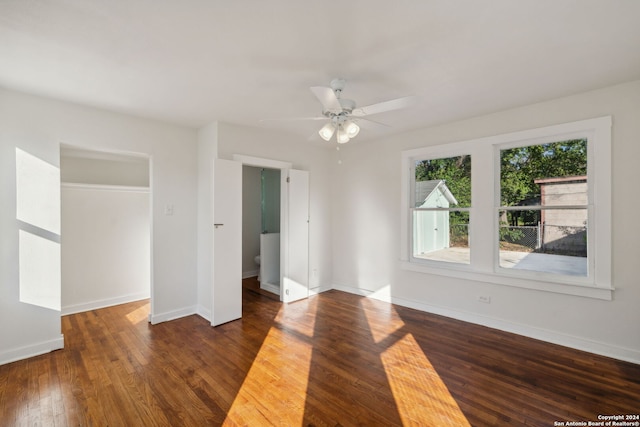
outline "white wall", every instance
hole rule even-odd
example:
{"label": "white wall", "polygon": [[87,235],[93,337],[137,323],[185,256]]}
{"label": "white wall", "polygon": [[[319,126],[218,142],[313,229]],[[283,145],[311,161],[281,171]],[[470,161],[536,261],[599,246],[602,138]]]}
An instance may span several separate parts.
{"label": "white wall", "polygon": [[61,191],[62,230],[63,240],[61,255],[62,259],[62,315],[148,298],[150,295],[150,194],[148,189],[138,189],[98,186],[63,184]]}
{"label": "white wall", "polygon": [[[348,144],[334,156],[343,163],[333,167],[333,280],[336,288],[363,294],[390,292],[394,302],[586,350],[640,363],[640,285],[637,262],[640,257],[640,228],[634,225],[640,208],[637,187],[640,178],[637,162],[640,157],[640,81],[626,84],[399,135],[386,139],[358,144]],[[616,289],[613,301],[608,301],[564,295],[401,270],[399,261],[400,247],[400,154],[402,150],[459,141],[596,117],[613,115],[613,282]],[[478,295],[491,295],[491,304],[479,303]]]}
{"label": "white wall", "polygon": [[258,275],[258,266],[254,260],[255,256],[260,254],[260,240],[262,216],[261,213],[261,168],[247,166],[243,166],[243,213],[242,258],[242,265],[243,277],[250,277]]}
{"label": "white wall", "polygon": [[310,175],[310,204],[309,255],[310,287],[313,293],[331,287],[332,270],[331,261],[331,183],[330,168],[332,151],[326,147],[318,147],[311,144],[307,141],[290,135],[264,129],[239,126],[220,122],[218,132],[218,157],[224,159],[232,159],[234,154],[244,155],[293,163],[293,168],[309,171]]}
{"label": "white wall", "polygon": [[62,156],[60,162],[62,182],[68,182],[89,184],[112,185],[121,185],[143,187],[149,187],[149,163],[147,159],[136,159],[134,158],[130,161],[117,161],[102,159],[94,159],[75,157],[68,157]]}
{"label": "white wall", "polygon": [[[96,150],[143,154],[151,157],[152,215],[153,230],[152,257],[152,320],[156,322],[193,313],[197,305],[196,270],[196,207],[197,171],[196,151],[197,143],[196,131],[182,127],[6,90],[0,88],[0,225],[0,363],[51,350],[60,345],[60,312],[20,303],[18,292],[18,227],[15,216],[16,206],[15,149],[20,148],[59,168],[60,144]],[[164,215],[164,207],[173,204],[173,215]]]}
{"label": "white wall", "polygon": [[[34,206],[40,221],[24,221],[34,227],[24,225],[18,222],[17,189],[17,148],[22,157],[33,159],[31,163],[42,166],[46,173],[36,181],[39,185],[28,193],[34,194],[39,190],[48,192],[59,187],[59,160],[54,146],[42,140],[38,127],[29,128],[29,117],[16,104],[9,102],[4,92],[0,91],[0,365],[63,347],[59,306],[60,270],[53,265],[60,264],[60,240],[59,195],[47,202],[48,209],[41,209],[45,206]],[[49,292],[48,304],[29,304],[22,301],[20,265],[27,266],[34,273],[30,281],[38,286],[37,292],[44,288]],[[28,254],[21,246],[21,237],[28,236],[30,241],[41,243],[35,254]],[[26,172],[24,177],[27,182],[32,175]]]}

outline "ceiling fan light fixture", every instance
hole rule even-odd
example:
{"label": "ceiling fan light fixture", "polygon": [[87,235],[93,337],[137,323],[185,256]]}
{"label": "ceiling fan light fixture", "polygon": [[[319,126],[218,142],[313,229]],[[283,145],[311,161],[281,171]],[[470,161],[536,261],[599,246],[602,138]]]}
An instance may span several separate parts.
{"label": "ceiling fan light fixture", "polygon": [[364,106],[357,107],[356,102],[341,96],[346,83],[345,79],[333,79],[328,87],[316,86],[309,87],[311,91],[322,105],[322,117],[314,117],[308,119],[317,120],[329,119],[329,123],[325,124],[319,131],[320,138],[329,142],[335,133],[338,144],[343,144],[357,136],[360,131],[360,127],[356,122],[360,120],[368,120],[373,124],[388,127],[382,123],[363,118],[370,115],[407,108],[418,99],[414,96],[409,96],[393,99]]}
{"label": "ceiling fan light fixture", "polygon": [[359,134],[360,128],[356,123],[350,120],[349,120],[345,122],[344,127],[345,130],[347,134],[350,139],[353,138]]}
{"label": "ceiling fan light fixture", "polygon": [[347,132],[343,126],[340,126],[337,130],[337,142],[341,144],[347,143],[350,139],[350,138]]}
{"label": "ceiling fan light fixture", "polygon": [[335,131],[335,129],[334,125],[330,122],[326,124],[319,130],[319,134],[322,139],[326,141],[329,141],[333,135]]}

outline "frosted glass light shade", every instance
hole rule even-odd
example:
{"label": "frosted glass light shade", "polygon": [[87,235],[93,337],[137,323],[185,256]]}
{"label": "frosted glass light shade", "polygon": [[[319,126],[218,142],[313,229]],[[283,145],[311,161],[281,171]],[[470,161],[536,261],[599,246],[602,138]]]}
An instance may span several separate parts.
{"label": "frosted glass light shade", "polygon": [[331,122],[330,122],[326,124],[319,130],[319,134],[322,139],[326,141],[329,141],[333,135],[335,131],[335,128]]}
{"label": "frosted glass light shade", "polygon": [[338,129],[337,134],[337,142],[341,144],[347,143],[350,139],[350,138],[347,132],[344,128],[345,127],[340,126]]}
{"label": "frosted glass light shade", "polygon": [[346,122],[345,121],[344,127],[347,134],[350,139],[353,138],[359,134],[360,128],[356,123],[350,120]]}

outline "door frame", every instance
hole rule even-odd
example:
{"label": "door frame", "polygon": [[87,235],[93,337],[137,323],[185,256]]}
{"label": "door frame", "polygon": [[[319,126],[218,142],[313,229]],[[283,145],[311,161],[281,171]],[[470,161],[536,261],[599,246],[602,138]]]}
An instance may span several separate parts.
{"label": "door frame", "polygon": [[[288,162],[237,154],[233,154],[232,160],[240,163],[244,166],[248,166],[261,168],[276,169],[280,170],[281,174],[286,171],[293,168],[293,164]],[[284,188],[281,188],[281,195],[280,202],[281,206],[280,231],[281,229],[280,238],[280,292],[279,297],[281,302],[283,299],[282,291],[284,268],[285,250],[286,250],[283,231],[285,226],[286,216],[282,214],[285,206],[286,206],[288,195]]]}

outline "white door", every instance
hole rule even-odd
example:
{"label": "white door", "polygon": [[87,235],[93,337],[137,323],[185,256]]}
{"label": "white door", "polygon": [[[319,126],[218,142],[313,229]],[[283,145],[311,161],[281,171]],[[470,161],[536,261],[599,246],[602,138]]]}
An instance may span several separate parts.
{"label": "white door", "polygon": [[434,245],[433,250],[440,250],[446,247],[444,240],[445,232],[444,215],[449,215],[449,212],[433,212],[434,225],[433,226]]}
{"label": "white door", "polygon": [[281,232],[284,227],[283,246],[282,253],[283,257],[282,264],[281,299],[286,303],[309,297],[309,263],[308,259],[309,249],[309,172],[290,169],[282,171],[283,189],[287,191],[286,201],[283,205],[283,218]]}
{"label": "white door", "polygon": [[242,164],[234,161],[216,159],[214,165],[214,225],[213,284],[212,325],[216,326],[242,317],[242,268],[241,264],[242,252]]}

